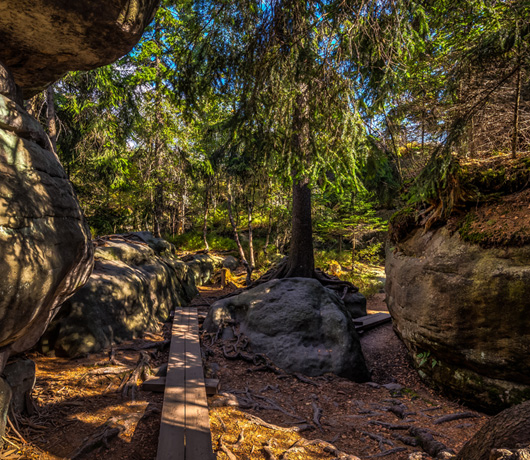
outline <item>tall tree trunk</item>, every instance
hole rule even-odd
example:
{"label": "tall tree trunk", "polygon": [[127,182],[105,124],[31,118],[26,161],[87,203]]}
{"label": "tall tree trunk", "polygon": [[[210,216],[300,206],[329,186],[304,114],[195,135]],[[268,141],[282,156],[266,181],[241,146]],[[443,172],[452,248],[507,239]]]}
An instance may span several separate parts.
{"label": "tall tree trunk", "polygon": [[228,186],[228,192],[227,207],[229,219],[231,225],[233,230],[234,236],[239,253],[242,263],[245,268],[247,272],[246,284],[250,286],[251,280],[252,269],[250,266],[246,258],[243,247],[242,247],[239,236],[236,223],[235,222],[232,211],[232,198],[230,184]]}
{"label": "tall tree trunk", "polygon": [[54,153],[57,153],[57,133],[56,116],[54,100],[54,96],[53,85],[50,85],[46,91],[46,103],[47,109],[46,113],[47,117],[47,126],[48,134],[51,144]]}
{"label": "tall tree trunk", "polygon": [[[310,278],[314,276],[314,262],[311,209],[311,190],[309,186],[309,179],[305,177],[296,179],[298,171],[294,171],[293,175],[294,179],[293,183],[291,239],[286,277],[305,277]],[[301,91],[297,97],[297,104],[293,116],[293,132],[291,140],[291,147],[293,151],[302,161],[306,167],[310,164],[309,113],[309,89],[307,84],[301,83],[299,87]]]}
{"label": "tall tree trunk", "polygon": [[209,245],[207,239],[207,221],[209,209],[210,186],[211,182],[209,179],[206,185],[205,197],[203,217],[203,239],[206,252],[207,251],[209,251]]}
{"label": "tall tree trunk", "polygon": [[155,25],[155,42],[159,50],[156,55],[154,64],[156,73],[155,82],[155,121],[156,121],[153,150],[155,169],[155,185],[154,210],[153,221],[154,225],[153,232],[156,237],[160,238],[162,234],[163,202],[163,186],[161,178],[163,165],[162,152],[162,147],[160,137],[160,131],[163,123],[161,111],[160,84],[161,77],[160,70],[160,58],[159,54],[161,45],[161,26],[158,20]]}
{"label": "tall tree trunk", "polygon": [[521,62],[519,65],[516,76],[516,82],[514,110],[513,127],[512,141],[511,156],[512,159],[515,159],[517,155],[519,129],[520,96],[521,92]]}
{"label": "tall tree trunk", "polygon": [[187,190],[187,186],[185,177],[183,177],[183,189],[182,196],[180,204],[179,217],[178,232],[176,232],[180,235],[184,234],[185,230],[186,222],[186,208]]}
{"label": "tall tree trunk", "polygon": [[312,230],[311,203],[311,190],[308,185],[308,179],[295,181],[293,185],[293,208],[292,219],[291,242],[289,253],[287,277],[304,277],[309,278],[313,277],[314,271],[314,260]]}
{"label": "tall tree trunk", "polygon": [[267,252],[269,244],[270,244],[270,238],[272,230],[272,213],[269,209],[268,224],[266,238],[265,243],[263,248],[264,258],[266,261],[268,256]]}
{"label": "tall tree trunk", "polygon": [[253,204],[252,200],[248,200],[247,203],[248,226],[249,246],[249,260],[251,269],[254,270],[255,268],[255,259],[253,247],[253,237],[252,218]]}

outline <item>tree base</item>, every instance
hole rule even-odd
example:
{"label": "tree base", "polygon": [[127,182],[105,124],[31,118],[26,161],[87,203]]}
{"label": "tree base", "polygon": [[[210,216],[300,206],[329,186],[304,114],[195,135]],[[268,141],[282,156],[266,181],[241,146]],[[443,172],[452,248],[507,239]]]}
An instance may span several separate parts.
{"label": "tree base", "polygon": [[[312,274],[311,278],[318,280],[323,286],[340,292],[343,298],[348,293],[356,293],[360,290],[355,285],[347,281],[340,280],[338,277],[330,275],[317,268],[312,270]],[[289,265],[287,257],[284,259],[268,271],[258,279],[249,285],[248,289],[252,288],[274,279],[280,279],[296,277],[293,273],[293,271]]]}

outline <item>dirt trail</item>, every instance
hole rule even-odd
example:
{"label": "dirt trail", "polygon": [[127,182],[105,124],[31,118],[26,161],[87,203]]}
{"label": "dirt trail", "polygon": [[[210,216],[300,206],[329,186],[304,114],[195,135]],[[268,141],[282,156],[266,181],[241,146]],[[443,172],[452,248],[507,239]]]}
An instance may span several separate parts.
{"label": "dirt trail", "polygon": [[[207,366],[219,369],[217,373],[221,383],[221,391],[241,397],[248,407],[248,400],[256,402],[255,408],[211,408],[211,421],[214,449],[218,449],[218,460],[231,458],[222,450],[230,450],[237,459],[270,459],[264,448],[270,449],[277,458],[294,459],[314,459],[337,458],[331,447],[321,443],[312,444],[307,448],[301,447],[309,441],[318,439],[329,442],[340,451],[361,458],[383,458],[391,460],[408,459],[412,452],[423,452],[421,448],[402,443],[399,438],[411,441],[411,436],[405,427],[416,427],[430,430],[436,440],[456,451],[487,421],[487,416],[470,410],[426,387],[410,365],[405,348],[394,332],[391,325],[387,324],[361,335],[361,342],[367,363],[372,372],[372,383],[358,384],[330,374],[301,381],[294,376],[286,377],[270,372],[255,371],[260,367],[241,360],[228,360],[223,356],[222,347],[231,341],[219,341],[212,345],[208,343]],[[245,413],[257,416],[270,424],[291,428],[296,421],[305,420],[313,429],[288,436],[282,431],[265,429],[247,421]],[[378,294],[368,301],[369,312],[387,311],[383,294]],[[466,418],[441,423],[442,417],[451,414],[463,414]],[[321,413],[319,423],[315,423],[315,406]],[[210,400],[211,405],[224,398],[218,396]],[[281,410],[270,410],[276,404]],[[431,458],[424,453],[419,458]],[[207,307],[201,307],[204,315]],[[204,294],[214,295],[212,291]],[[294,443],[295,449],[289,450]]]}
{"label": "dirt trail", "polygon": [[[480,427],[488,417],[469,410],[427,388],[410,366],[404,347],[388,324],[362,335],[361,340],[365,356],[374,378],[371,384],[359,384],[331,375],[301,380],[295,377],[259,371],[258,366],[239,360],[230,360],[223,357],[222,346],[228,342],[219,340],[213,344],[210,336],[203,334],[206,369],[207,374],[216,373],[221,383],[221,391],[255,403],[252,408],[215,407],[223,397],[217,396],[209,399],[213,446],[220,460],[230,459],[230,453],[237,459],[270,459],[269,452],[278,458],[303,460],[335,458],[343,452],[363,458],[384,456],[388,460],[408,459],[409,453],[422,450],[405,444],[396,437],[409,435],[406,430],[389,429],[407,425],[430,429],[436,439],[457,451]],[[127,421],[125,431],[79,459],[111,459],[144,460],[155,459],[162,402],[162,394],[139,391],[134,402],[123,398],[117,390],[122,380],[122,375],[91,375],[96,363],[110,359],[107,352],[75,360],[29,355],[37,364],[37,382],[33,393],[39,411],[30,418],[19,417],[7,432],[8,441],[0,453],[2,459],[30,459],[57,460],[67,458],[90,436],[101,431],[105,423],[112,417]],[[193,301],[203,318],[210,304],[227,291],[215,286],[200,287],[201,295]],[[165,324],[157,334],[127,343],[133,348],[169,337],[169,324]],[[133,367],[140,353],[133,350],[117,350],[115,359]],[[379,294],[369,300],[368,309],[375,312],[385,310],[383,295]],[[443,415],[467,412],[474,417],[436,424]],[[152,364],[155,368],[167,360],[167,350],[152,352]],[[308,430],[297,433],[292,430],[293,425],[303,419]],[[264,426],[260,419],[278,428]]]}

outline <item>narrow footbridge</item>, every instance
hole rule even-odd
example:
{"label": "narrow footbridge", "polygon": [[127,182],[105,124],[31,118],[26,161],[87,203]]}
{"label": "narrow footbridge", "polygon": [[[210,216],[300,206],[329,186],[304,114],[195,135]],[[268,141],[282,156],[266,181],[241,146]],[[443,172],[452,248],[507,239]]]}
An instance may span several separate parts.
{"label": "narrow footbridge", "polygon": [[167,375],[165,382],[164,398],[158,447],[157,460],[215,460],[212,447],[207,399],[203,371],[199,337],[197,308],[178,308],[174,315]]}

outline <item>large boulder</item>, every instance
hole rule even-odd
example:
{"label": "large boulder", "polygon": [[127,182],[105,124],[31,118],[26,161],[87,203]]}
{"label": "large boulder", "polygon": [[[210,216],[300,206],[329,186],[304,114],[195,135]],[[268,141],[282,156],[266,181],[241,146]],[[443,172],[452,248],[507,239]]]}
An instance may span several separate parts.
{"label": "large boulder", "polygon": [[313,376],[329,372],[357,381],[367,381],[370,377],[351,316],[336,293],[324,287],[316,279],[295,278],[273,280],[238,295],[217,301],[212,306],[203,326],[211,332],[215,331],[228,320],[234,320],[240,323],[241,331],[249,337],[253,350],[267,355],[278,366],[290,372],[298,372]]}
{"label": "large boulder", "polygon": [[71,185],[55,154],[48,149],[47,136],[38,123],[16,102],[16,87],[7,70],[0,65],[0,115],[0,274],[0,373],[8,356],[28,349],[36,343],[61,304],[87,280],[93,265],[93,251],[88,228]]}
{"label": "large boulder", "polygon": [[197,293],[193,277],[189,276],[189,270],[185,263],[173,257],[161,257],[147,244],[126,239],[112,238],[96,249],[94,270],[88,282],[71,298],[63,304],[61,310],[42,338],[39,346],[43,352],[55,351],[59,355],[72,357],[99,351],[116,343],[139,337],[145,332],[156,329],[159,321],[167,320],[172,309],[179,306],[185,306]]}
{"label": "large boulder", "polygon": [[386,266],[386,285],[387,301],[395,329],[410,351],[422,375],[459,398],[486,411],[493,412],[530,398],[530,272],[530,246],[486,249],[463,241],[458,233],[451,234],[446,227],[426,232],[418,229],[388,252]]}
{"label": "large boulder", "polygon": [[53,0],[11,0],[7,2],[0,2],[0,59],[13,73],[17,85],[21,87],[25,99],[40,91],[71,70],[89,70],[112,62],[129,51],[139,41],[144,29],[152,19],[159,0],[79,0],[75,1]]}

